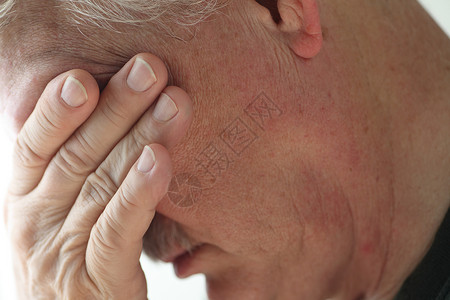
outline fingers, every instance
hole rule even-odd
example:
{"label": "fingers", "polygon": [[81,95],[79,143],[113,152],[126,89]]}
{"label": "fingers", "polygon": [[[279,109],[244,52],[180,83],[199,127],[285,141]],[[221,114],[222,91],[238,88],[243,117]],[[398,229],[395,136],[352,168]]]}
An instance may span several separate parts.
{"label": "fingers", "polygon": [[[139,156],[144,146],[153,143],[158,143],[163,145],[169,149],[180,142],[184,137],[193,118],[192,103],[190,98],[185,91],[177,87],[167,87],[163,92],[157,103],[151,109],[146,112],[126,137],[121,140],[95,172],[88,177],[81,190],[80,194],[67,217],[66,223],[70,226],[75,226],[79,228],[91,228],[95,223],[117,189],[123,181],[131,167]],[[168,121],[161,121],[160,114],[163,114],[171,104],[164,101],[173,101],[178,110],[177,115]],[[54,181],[44,177],[44,181],[54,185]],[[158,109],[162,109],[162,112],[157,112]]]}
{"label": "fingers", "polygon": [[74,189],[81,187],[88,174],[95,170],[113,148],[154,101],[165,87],[167,82],[167,71],[163,62],[155,56],[150,54],[140,54],[131,60],[115,75],[111,79],[101,96],[98,106],[89,118],[62,147],[49,166],[49,172],[52,172],[52,178],[62,185],[70,184]]}
{"label": "fingers", "polygon": [[[110,284],[120,283],[123,287],[125,283],[132,282],[137,278],[142,278],[141,269],[139,265],[139,260],[142,249],[142,239],[150,224],[153,219],[157,205],[167,191],[172,174],[172,164],[167,150],[161,145],[154,144],[145,147],[139,159],[133,166],[119,189],[107,206],[92,229],[87,249],[86,263],[89,275],[101,290],[104,283],[103,276],[107,275]],[[117,291],[119,296],[125,291]]]}
{"label": "fingers", "polygon": [[32,190],[40,180],[49,162],[55,153],[68,138],[91,114],[97,104],[99,92],[95,79],[88,72],[81,70],[72,70],[57,77],[47,85],[33,112],[24,125],[17,138],[14,154],[14,170],[10,192],[14,195],[24,195]]}
{"label": "fingers", "polygon": [[[189,127],[192,122],[193,112],[192,102],[188,94],[183,90],[177,87],[172,86],[166,88],[161,95],[156,104],[147,112],[143,116],[126,137],[112,150],[110,154],[100,166],[99,168],[105,170],[111,170],[115,165],[117,169],[126,171],[118,172],[111,172],[110,177],[114,184],[118,185],[122,182],[131,166],[140,153],[141,149],[146,145],[152,143],[158,143],[163,145],[169,150],[181,141],[185,136]],[[172,105],[178,108],[177,115],[168,121],[162,121],[158,116],[166,111]],[[129,157],[127,160],[121,159],[126,152]],[[173,101],[173,105],[167,103]]]}

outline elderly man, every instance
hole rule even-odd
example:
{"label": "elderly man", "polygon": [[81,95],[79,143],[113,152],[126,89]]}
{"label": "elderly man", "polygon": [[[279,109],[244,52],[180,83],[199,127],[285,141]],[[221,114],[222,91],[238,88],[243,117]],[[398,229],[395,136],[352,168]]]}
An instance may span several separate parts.
{"label": "elderly man", "polygon": [[179,278],[202,272],[206,276],[209,299],[350,299],[448,299],[450,292],[450,269],[448,249],[450,186],[450,41],[415,1],[297,0],[259,1],[158,0],[62,1],[3,0],[1,43],[1,106],[17,135],[13,176],[5,207],[5,217],[14,250],[19,293],[23,299],[147,299],[146,278],[138,262],[142,248],[152,257],[173,263]]}

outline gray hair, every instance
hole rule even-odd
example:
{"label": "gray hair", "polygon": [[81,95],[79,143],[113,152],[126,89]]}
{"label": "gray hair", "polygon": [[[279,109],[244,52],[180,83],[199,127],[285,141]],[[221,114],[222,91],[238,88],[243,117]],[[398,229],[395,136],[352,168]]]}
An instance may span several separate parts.
{"label": "gray hair", "polygon": [[15,0],[7,0],[0,4],[0,28],[1,28],[7,25],[10,21],[10,17],[13,10],[14,4],[15,4]]}
{"label": "gray hair", "polygon": [[[116,30],[116,24],[137,25],[141,25],[149,23],[165,28],[170,24],[175,24],[183,26],[195,25],[204,20],[223,6],[225,1],[221,5],[218,0],[111,0],[107,1],[101,0],[56,0],[57,6],[62,8],[71,13],[72,19],[76,25],[92,25],[103,28]],[[15,14],[14,8],[16,3],[21,0],[0,0],[0,28],[5,26],[10,23]]]}

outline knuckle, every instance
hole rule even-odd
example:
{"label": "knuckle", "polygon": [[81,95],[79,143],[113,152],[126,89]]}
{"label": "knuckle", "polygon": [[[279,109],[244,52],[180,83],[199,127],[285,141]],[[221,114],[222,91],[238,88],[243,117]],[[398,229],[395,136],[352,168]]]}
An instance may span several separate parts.
{"label": "knuckle", "polygon": [[[95,286],[91,280],[85,267],[84,261],[87,238],[84,236],[76,235],[71,237],[66,238],[60,250],[63,255],[59,255],[56,262],[55,278],[52,285],[56,295],[58,295],[58,299],[67,299],[70,295],[69,299],[88,299],[80,296],[97,295],[95,296],[100,296]],[[98,297],[93,299],[100,299]]]}
{"label": "knuckle", "polygon": [[142,207],[139,197],[137,197],[136,189],[127,182],[123,182],[121,187],[118,192],[119,199],[120,199],[119,203],[121,207],[122,208],[129,211],[134,209],[138,209]]}
{"label": "knuckle", "polygon": [[[105,299],[92,281],[88,273],[85,269],[79,270],[80,269],[71,270],[75,268],[68,266],[64,270],[60,270],[60,273],[58,273],[52,286],[55,295],[56,295],[55,299],[71,299],[75,300],[80,299]],[[83,265],[80,263],[76,261],[70,262],[77,265]]]}
{"label": "knuckle", "polygon": [[[53,247],[51,238],[34,243],[30,243],[30,236],[28,233],[26,237],[20,237],[19,244],[15,243],[13,247],[15,255],[16,263],[20,270],[21,279],[25,280],[28,285],[28,293],[39,299],[42,299],[55,296],[49,283],[53,280],[54,275],[51,271],[54,265],[55,253],[55,247]],[[49,279],[44,281],[43,278]]]}
{"label": "knuckle", "polygon": [[22,222],[14,224],[14,226],[9,226],[9,232],[10,240],[11,244],[17,253],[22,253],[20,254],[28,253],[30,249],[34,246],[35,235],[36,231],[35,229],[36,227],[34,223],[30,221]]}
{"label": "knuckle", "polygon": [[[63,235],[59,227],[42,228],[39,224],[39,219],[30,214],[26,216],[22,216],[13,222],[10,232],[13,242],[12,244],[17,275],[24,290],[22,294],[35,299],[100,299],[101,295],[87,273],[85,262],[86,244],[89,238],[89,234],[70,231]],[[17,214],[22,205],[15,207],[16,202],[10,204],[10,209]]]}
{"label": "knuckle", "polygon": [[[25,203],[19,199],[14,199],[14,202],[8,200],[4,203],[6,224],[7,235],[10,241],[10,245],[14,248],[15,252],[21,255],[27,255],[30,250],[36,243],[36,239],[38,232],[38,225],[36,213],[32,212],[35,210],[29,206],[31,205]],[[25,210],[24,204],[28,206]]]}
{"label": "knuckle", "polygon": [[94,153],[94,149],[91,147],[87,138],[82,132],[76,134],[70,144],[64,144],[61,148],[56,157],[55,163],[60,170],[65,174],[71,177],[86,177],[93,169],[96,165],[96,162],[89,153]]}
{"label": "knuckle", "polygon": [[82,201],[85,201],[89,203],[95,204],[103,208],[111,199],[119,187],[109,174],[103,167],[99,167],[96,172],[89,175],[81,191]]}
{"label": "knuckle", "polygon": [[92,248],[97,259],[97,261],[105,260],[105,256],[107,256],[113,253],[114,252],[114,248],[111,244],[110,240],[106,236],[105,230],[102,226],[97,223],[93,228],[93,233],[91,237]]}
{"label": "knuckle", "polygon": [[115,255],[120,247],[123,243],[124,245],[123,226],[118,223],[115,218],[111,216],[105,212],[104,218],[104,222],[99,222],[94,225],[91,243],[92,243],[93,248],[92,248],[98,261],[105,263],[109,259]]}
{"label": "knuckle", "polygon": [[64,119],[61,115],[61,112],[58,105],[45,105],[45,108],[39,105],[39,112],[36,116],[36,120],[39,126],[42,133],[46,136],[51,137],[54,132],[59,130],[63,128],[64,123]]}
{"label": "knuckle", "polygon": [[135,144],[139,149],[143,147],[143,146],[156,140],[157,135],[154,128],[151,124],[153,123],[149,122],[142,122],[138,124],[140,125],[134,127],[131,132],[131,137]]}
{"label": "knuckle", "polygon": [[43,157],[35,150],[36,148],[33,141],[29,136],[27,132],[23,132],[17,139],[15,143],[14,152],[14,159],[16,163],[23,167],[28,168],[34,168],[39,167],[47,163],[46,159]]}
{"label": "knuckle", "polygon": [[71,237],[65,237],[64,239],[52,240],[34,247],[32,254],[28,256],[26,263],[31,290],[30,294],[39,299],[88,299],[82,296],[99,295],[97,291],[87,275],[84,260],[86,238],[76,235]]}
{"label": "knuckle", "polygon": [[119,98],[118,95],[119,91],[113,91],[108,94],[108,98],[103,107],[102,111],[105,116],[113,125],[117,127],[121,127],[121,124],[128,119],[127,108],[124,104]]}

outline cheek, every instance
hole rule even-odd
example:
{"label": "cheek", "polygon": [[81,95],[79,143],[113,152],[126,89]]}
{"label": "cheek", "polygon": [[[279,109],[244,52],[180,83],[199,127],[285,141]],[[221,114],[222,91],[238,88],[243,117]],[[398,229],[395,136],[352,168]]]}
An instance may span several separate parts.
{"label": "cheek", "polygon": [[182,225],[193,235],[204,241],[215,244],[227,253],[244,257],[261,257],[269,253],[276,254],[288,246],[288,239],[293,238],[292,234],[287,235],[287,230],[296,231],[297,236],[301,230],[297,219],[291,208],[290,199],[286,199],[286,193],[275,184],[271,175],[266,172],[265,168],[242,163],[235,166],[216,180],[212,186],[205,188],[196,188],[206,183],[185,175],[178,175],[175,180],[176,184],[171,185],[169,195],[166,199],[166,203],[161,212]]}
{"label": "cheek", "polygon": [[[351,258],[353,246],[352,219],[348,201],[342,189],[325,175],[298,162],[298,167],[301,171],[275,169],[268,173],[267,168],[255,166],[248,174],[243,170],[240,176],[234,175],[240,180],[232,180],[231,176],[227,182],[235,185],[225,184],[221,190],[202,201],[203,213],[199,218],[205,221],[201,228],[207,228],[214,242],[230,254],[230,265],[237,266],[221,272],[217,282],[214,276],[207,277],[210,296],[219,295],[226,299],[253,299],[255,295],[259,295],[258,299],[271,299],[267,295],[278,290],[286,282],[296,285],[309,280],[313,277],[320,283],[329,274],[335,275],[344,271]],[[233,295],[233,291],[249,292],[248,298]],[[253,181],[250,173],[259,178]]]}
{"label": "cheek", "polygon": [[[216,176],[203,170],[193,173],[185,172],[175,176],[175,180],[169,189],[169,195],[166,200],[171,206],[170,210],[166,209],[162,213],[180,223],[196,236],[201,236],[201,240],[205,240],[218,246],[224,251],[238,256],[260,258],[268,255],[275,256],[284,251],[289,247],[298,249],[302,228],[293,205],[292,194],[286,189],[286,185],[296,185],[291,181],[286,181],[290,177],[286,169],[270,166],[262,162],[279,158],[274,156],[274,151],[269,151],[270,141],[260,136],[258,140],[238,157],[228,163],[227,171]],[[209,154],[213,154],[215,150],[211,148],[207,150]],[[219,160],[218,164],[224,163]],[[232,154],[226,152],[227,156]]]}

